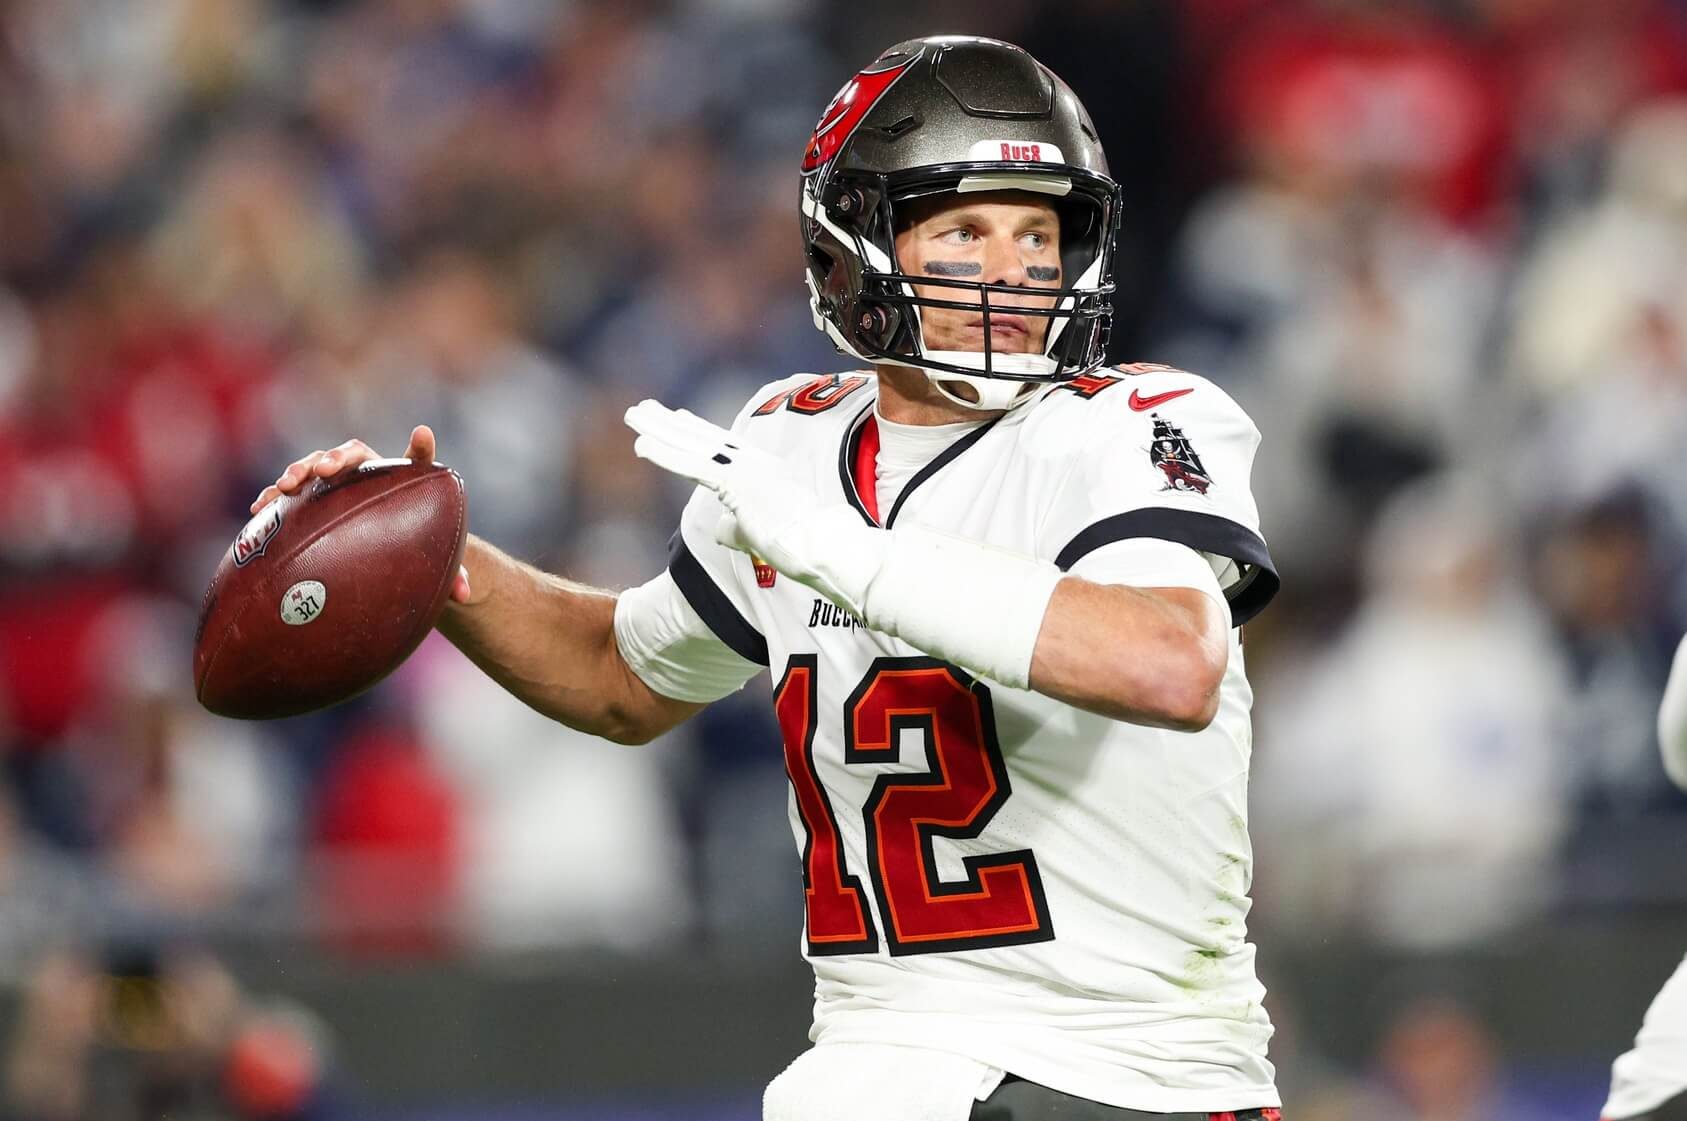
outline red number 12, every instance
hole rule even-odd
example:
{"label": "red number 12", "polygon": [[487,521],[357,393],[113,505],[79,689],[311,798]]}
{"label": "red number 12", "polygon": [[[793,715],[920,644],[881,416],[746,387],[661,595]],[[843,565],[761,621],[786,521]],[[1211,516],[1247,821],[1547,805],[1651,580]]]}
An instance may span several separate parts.
{"label": "red number 12", "polygon": [[[1007,772],[997,739],[988,689],[944,662],[920,658],[878,658],[844,705],[844,763],[866,765],[896,763],[903,730],[914,729],[923,741],[928,770],[880,774],[862,808],[869,876],[892,956],[1004,946],[1050,940],[1055,936],[1034,855],[1029,849],[964,857],[965,879],[949,882],[938,877],[933,845],[936,838],[977,838],[1010,794]],[[878,934],[859,878],[848,871],[836,818],[816,769],[812,745],[817,724],[817,657],[792,656],[773,698],[783,736],[786,766],[807,837],[803,859],[809,953],[816,955],[877,952]]]}

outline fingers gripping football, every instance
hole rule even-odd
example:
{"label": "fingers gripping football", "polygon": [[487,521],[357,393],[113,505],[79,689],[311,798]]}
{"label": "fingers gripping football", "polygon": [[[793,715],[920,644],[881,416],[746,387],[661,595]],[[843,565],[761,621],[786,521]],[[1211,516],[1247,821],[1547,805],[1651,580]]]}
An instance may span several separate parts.
{"label": "fingers gripping football", "polygon": [[[251,504],[250,512],[254,513],[281,495],[296,493],[314,478],[331,478],[343,471],[353,469],[368,461],[383,458],[361,439],[352,438],[331,449],[314,451],[290,464],[271,485],[264,488]],[[436,455],[436,439],[431,429],[424,424],[413,429],[404,457],[415,462],[434,463]],[[469,602],[471,593],[466,566],[460,566],[449,596],[453,601],[463,603]]]}
{"label": "fingers gripping football", "polygon": [[[252,503],[250,509],[253,513],[280,495],[295,493],[312,478],[329,478],[342,471],[381,457],[362,440],[353,438],[331,449],[314,451],[288,465],[274,483],[264,489]],[[419,462],[434,462],[437,443],[431,429],[424,425],[414,428],[404,457]]]}
{"label": "fingers gripping football", "polygon": [[817,590],[848,610],[859,613],[866,591],[882,555],[884,532],[867,526],[854,511],[842,503],[824,504],[813,492],[791,481],[792,468],[778,457],[741,443],[729,432],[684,410],[673,410],[648,399],[628,410],[625,421],[639,434],[634,453],[671,472],[694,481],[715,494],[727,512],[714,532],[718,542],[741,551],[751,552],[786,575]]}

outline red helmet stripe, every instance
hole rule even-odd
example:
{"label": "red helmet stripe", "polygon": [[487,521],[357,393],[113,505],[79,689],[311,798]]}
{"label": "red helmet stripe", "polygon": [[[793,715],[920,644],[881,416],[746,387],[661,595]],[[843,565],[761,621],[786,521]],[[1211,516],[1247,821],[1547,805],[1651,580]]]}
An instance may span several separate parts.
{"label": "red helmet stripe", "polygon": [[804,175],[817,171],[832,159],[875,103],[915,60],[908,59],[888,69],[862,72],[845,84],[828,105],[816,126],[805,151],[802,167]]}

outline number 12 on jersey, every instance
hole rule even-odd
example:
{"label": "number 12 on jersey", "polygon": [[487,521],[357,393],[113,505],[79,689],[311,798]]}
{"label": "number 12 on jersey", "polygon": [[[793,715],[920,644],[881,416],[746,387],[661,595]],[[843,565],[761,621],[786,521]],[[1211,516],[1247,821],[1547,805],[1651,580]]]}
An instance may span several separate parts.
{"label": "number 12 on jersey", "polygon": [[[948,664],[926,657],[876,659],[843,706],[844,764],[866,766],[897,764],[903,732],[913,730],[923,744],[927,770],[880,773],[860,809],[865,837],[867,870],[892,956],[987,948],[1052,940],[1054,933],[1035,858],[1029,849],[964,857],[965,879],[951,882],[939,878],[933,844],[937,838],[967,839],[979,836],[1010,794],[1007,770],[997,739],[989,690]],[[793,655],[773,695],[783,739],[786,766],[806,835],[803,862],[809,954],[816,956],[877,952],[878,932],[859,877],[848,870],[837,817],[816,769],[813,746],[817,725],[817,656]]]}

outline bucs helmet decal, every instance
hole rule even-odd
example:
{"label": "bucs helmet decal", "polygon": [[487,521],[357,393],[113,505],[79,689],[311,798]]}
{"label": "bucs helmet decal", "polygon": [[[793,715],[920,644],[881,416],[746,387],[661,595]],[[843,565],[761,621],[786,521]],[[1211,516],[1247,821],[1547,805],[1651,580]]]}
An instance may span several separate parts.
{"label": "bucs helmet decal", "polygon": [[881,60],[859,74],[838,91],[823,113],[809,141],[802,165],[802,171],[805,176],[813,173],[829,162],[884,92],[909,68],[914,58],[891,60],[887,65]]}

